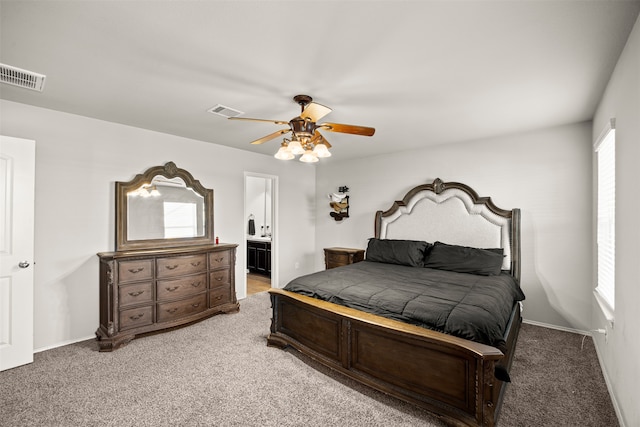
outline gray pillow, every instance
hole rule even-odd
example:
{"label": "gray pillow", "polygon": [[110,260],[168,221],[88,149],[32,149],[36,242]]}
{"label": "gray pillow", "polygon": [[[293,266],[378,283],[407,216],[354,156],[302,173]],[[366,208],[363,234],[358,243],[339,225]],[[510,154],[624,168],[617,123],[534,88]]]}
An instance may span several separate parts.
{"label": "gray pillow", "polygon": [[426,253],[431,246],[429,243],[422,241],[406,240],[378,239],[372,238],[369,241],[366,253],[366,260],[376,262],[395,264],[417,267],[423,267]]}
{"label": "gray pillow", "polygon": [[484,249],[453,245],[449,245],[441,242],[435,242],[433,246],[427,255],[424,263],[424,267],[464,273],[483,275],[500,275],[504,256],[503,249],[499,248]]}

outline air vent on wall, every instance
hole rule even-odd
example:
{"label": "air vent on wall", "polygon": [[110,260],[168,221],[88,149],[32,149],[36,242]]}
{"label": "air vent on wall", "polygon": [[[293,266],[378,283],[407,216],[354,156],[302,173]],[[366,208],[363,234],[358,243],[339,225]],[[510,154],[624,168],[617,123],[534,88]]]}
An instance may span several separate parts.
{"label": "air vent on wall", "polygon": [[0,63],[0,82],[41,92],[43,91],[45,82],[46,76],[41,74],[36,73]]}
{"label": "air vent on wall", "polygon": [[224,117],[236,117],[245,113],[240,111],[220,104],[218,104],[206,111],[211,112],[209,113],[220,115]]}

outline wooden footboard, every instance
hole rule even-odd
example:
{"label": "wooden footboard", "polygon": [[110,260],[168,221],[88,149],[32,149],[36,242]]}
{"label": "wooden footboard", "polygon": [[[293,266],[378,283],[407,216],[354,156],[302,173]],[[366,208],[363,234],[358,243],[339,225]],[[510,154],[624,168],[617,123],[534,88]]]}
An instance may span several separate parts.
{"label": "wooden footboard", "polygon": [[290,346],[304,354],[368,386],[426,409],[456,425],[491,426],[495,424],[503,393],[503,383],[494,377],[495,364],[499,362],[509,369],[521,320],[518,306],[514,311],[506,337],[509,348],[506,356],[496,348],[374,315],[279,289],[270,289],[273,315],[268,345],[282,347]]}

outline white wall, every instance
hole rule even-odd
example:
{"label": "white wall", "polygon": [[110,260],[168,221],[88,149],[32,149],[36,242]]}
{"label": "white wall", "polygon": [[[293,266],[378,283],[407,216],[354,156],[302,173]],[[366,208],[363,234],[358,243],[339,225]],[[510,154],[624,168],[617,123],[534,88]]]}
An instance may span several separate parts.
{"label": "white wall", "polygon": [[[2,100],[0,104],[0,134],[36,140],[35,261],[35,301],[34,346],[37,350],[92,337],[98,326],[98,259],[95,253],[114,250],[114,181],[127,181],[148,168],[172,161],[179,167],[187,170],[206,187],[214,189],[215,234],[219,236],[221,242],[238,243],[236,271],[238,298],[245,296],[245,237],[246,223],[243,202],[244,171],[279,176],[279,259],[284,260],[279,267],[281,286],[296,275],[313,271],[314,231],[314,217],[299,214],[303,212],[315,212],[314,197],[315,167],[297,162],[282,163],[272,157],[198,141],[11,102]],[[299,263],[300,269],[294,270],[295,263]]]}
{"label": "white wall", "polygon": [[[591,122],[587,122],[521,134],[453,144],[446,144],[384,156],[372,157],[352,162],[326,161],[317,171],[317,195],[318,217],[316,237],[316,269],[322,265],[322,247],[337,246],[366,248],[367,240],[374,235],[374,215],[376,211],[389,209],[393,201],[402,199],[408,190],[419,184],[432,182],[435,178],[466,183],[477,191],[480,196],[490,196],[496,205],[507,209],[518,208],[522,209],[522,287],[526,295],[523,317],[528,320],[573,329],[588,330],[590,326],[592,273],[591,268],[591,170]],[[350,189],[350,218],[337,223],[329,217],[330,209],[325,195],[346,184]],[[390,145],[394,141],[378,141]]]}
{"label": "white wall", "polygon": [[[640,426],[640,407],[637,402],[640,395],[640,230],[638,218],[640,210],[640,194],[638,187],[640,180],[640,19],[638,18],[595,114],[593,125],[594,142],[611,117],[616,119],[616,218],[615,321],[614,328],[608,330],[608,341],[601,335],[595,335],[596,347],[613,395],[625,426]],[[593,298],[593,329],[608,328],[607,323],[597,303]]]}

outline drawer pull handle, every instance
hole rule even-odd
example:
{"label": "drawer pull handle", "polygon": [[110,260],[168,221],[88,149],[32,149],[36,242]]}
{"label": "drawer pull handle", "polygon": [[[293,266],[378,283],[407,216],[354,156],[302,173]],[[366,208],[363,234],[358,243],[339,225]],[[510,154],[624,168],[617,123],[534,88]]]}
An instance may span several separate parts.
{"label": "drawer pull handle", "polygon": [[222,281],[224,276],[219,276],[217,277],[213,278],[217,281]]}
{"label": "drawer pull handle", "polygon": [[141,268],[136,268],[128,269],[129,272],[133,274],[136,274],[144,270],[144,267],[139,267]]}
{"label": "drawer pull handle", "polygon": [[191,265],[194,267],[196,267],[200,265],[201,263],[201,261],[197,261],[199,262],[191,262]]}
{"label": "drawer pull handle", "polygon": [[214,298],[218,301],[222,299],[222,295],[219,295]]}
{"label": "drawer pull handle", "polygon": [[127,294],[133,297],[136,297],[144,293],[144,291],[139,291],[135,292],[130,292]]}
{"label": "drawer pull handle", "polygon": [[194,287],[198,287],[200,286],[202,282],[200,281],[196,282],[192,282],[191,285]]}
{"label": "drawer pull handle", "polygon": [[200,303],[196,303],[191,305],[193,306],[191,307],[195,308],[199,307]]}
{"label": "drawer pull handle", "polygon": [[218,263],[222,262],[225,258],[223,257],[219,257],[221,258],[215,258],[214,260]]}
{"label": "drawer pull handle", "polygon": [[178,308],[170,308],[172,309],[167,309],[166,311],[171,314],[172,314],[178,311]]}
{"label": "drawer pull handle", "polygon": [[166,265],[165,268],[169,270],[173,270],[177,268],[178,268],[179,265],[175,265],[171,266],[170,265]]}
{"label": "drawer pull handle", "polygon": [[144,313],[142,313],[128,317],[130,318],[130,320],[134,321],[138,320],[144,316]]}
{"label": "drawer pull handle", "polygon": [[176,286],[172,287],[166,287],[165,289],[170,292],[172,292],[180,288],[178,287],[180,286]]}

